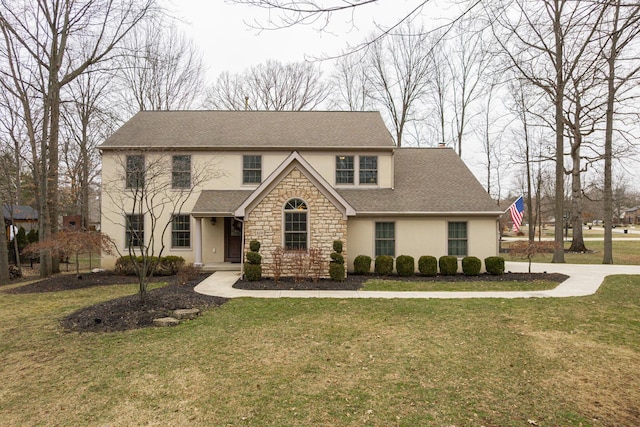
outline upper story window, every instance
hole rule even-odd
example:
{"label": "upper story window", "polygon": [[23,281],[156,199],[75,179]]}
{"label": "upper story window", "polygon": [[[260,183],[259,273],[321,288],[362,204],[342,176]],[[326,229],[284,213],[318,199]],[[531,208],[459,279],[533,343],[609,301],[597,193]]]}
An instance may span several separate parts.
{"label": "upper story window", "polygon": [[467,256],[467,222],[448,222],[448,255],[453,256]]}
{"label": "upper story window", "polygon": [[191,187],[191,155],[174,155],[172,158],[172,188],[176,189],[189,188]]}
{"label": "upper story window", "polygon": [[354,184],[354,156],[336,156],[336,184]]}
{"label": "upper story window", "polygon": [[377,184],[378,170],[378,160],[377,156],[360,156],[359,161],[359,184]]}
{"label": "upper story window", "polygon": [[261,177],[262,163],[261,161],[262,159],[260,155],[243,155],[243,184],[257,184],[261,183]]}
{"label": "upper story window", "polygon": [[145,160],[143,155],[127,155],[126,158],[126,188],[141,188],[144,184]]}
{"label": "upper story window", "polygon": [[308,211],[306,202],[296,198],[288,201],[284,207],[284,246],[285,250],[306,250],[308,247]]}

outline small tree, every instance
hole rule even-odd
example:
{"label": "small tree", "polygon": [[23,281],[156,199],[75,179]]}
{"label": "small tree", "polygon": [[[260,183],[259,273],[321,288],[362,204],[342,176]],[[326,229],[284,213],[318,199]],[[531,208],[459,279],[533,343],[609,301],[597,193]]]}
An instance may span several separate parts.
{"label": "small tree", "polygon": [[[183,207],[194,192],[205,180],[222,176],[222,172],[215,168],[214,159],[204,163],[192,163],[191,156],[175,156],[141,150],[133,150],[120,155],[110,154],[103,154],[103,161],[110,161],[116,164],[111,173],[103,174],[103,196],[110,202],[104,204],[103,217],[123,228],[127,240],[124,244],[114,246],[121,257],[120,247],[126,246],[128,255],[134,259],[134,267],[138,280],[140,301],[144,303],[147,295],[147,286],[156,269],[158,263],[152,261],[161,257],[166,247],[165,236],[175,219],[183,214]],[[175,161],[180,161],[181,170],[188,171],[173,175]]]}
{"label": "small tree", "polygon": [[112,239],[104,233],[72,230],[56,232],[48,238],[40,242],[31,243],[25,247],[24,254],[40,255],[43,251],[54,251],[73,256],[75,261],[77,279],[81,279],[79,260],[80,255],[92,252],[102,252],[108,254],[114,254],[114,247]]}
{"label": "small tree", "polygon": [[522,241],[518,241],[512,243],[509,249],[509,252],[512,257],[515,257],[528,260],[528,273],[531,274],[531,263],[534,256],[544,253],[553,253],[556,249],[556,243],[552,241],[540,241],[536,242]]}

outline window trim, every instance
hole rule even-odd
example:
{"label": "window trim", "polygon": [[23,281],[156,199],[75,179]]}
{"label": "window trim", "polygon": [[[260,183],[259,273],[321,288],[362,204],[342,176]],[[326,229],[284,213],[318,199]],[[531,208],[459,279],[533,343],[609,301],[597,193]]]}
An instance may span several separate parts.
{"label": "window trim", "polygon": [[[125,189],[139,189],[144,186],[145,176],[145,156],[140,154],[134,155],[126,155],[125,162]],[[141,164],[133,164],[134,159],[141,161]],[[140,170],[132,169],[134,168],[140,168]]]}
{"label": "window trim", "polygon": [[[245,154],[242,158],[242,185],[258,185],[262,183],[262,155],[249,155]],[[248,158],[259,159],[259,168],[254,167],[250,168],[246,167],[246,163]],[[258,171],[258,181],[247,181],[246,177],[245,172],[255,172]]]}
{"label": "window trim", "polygon": [[[469,230],[467,221],[447,221],[447,254],[450,256],[455,256],[461,258],[468,256],[468,252]],[[464,238],[460,237],[450,237],[452,224],[464,224]],[[464,241],[465,245],[465,249],[464,254],[452,254],[451,242],[461,242]]]}
{"label": "window trim", "polygon": [[[359,185],[378,185],[378,173],[379,169],[378,164],[378,156],[360,155],[358,164],[359,168],[359,182],[358,180]],[[375,159],[375,169],[371,169],[369,168],[365,169],[362,167],[364,158],[368,158]],[[363,172],[375,172],[375,182],[363,182]]]}
{"label": "window trim", "polygon": [[[309,250],[310,236],[310,216],[308,203],[303,199],[299,197],[291,197],[284,203],[282,211],[282,247],[287,252],[306,252]],[[305,231],[287,231],[287,214],[302,213],[300,212],[305,212]],[[287,248],[286,244],[287,240],[287,234],[305,234],[305,239],[304,248]],[[302,203],[303,208],[293,208],[287,209],[287,206],[293,201],[298,201]]]}
{"label": "window trim", "polygon": [[[378,242],[386,242],[393,241],[393,254],[389,255],[395,258],[396,254],[397,245],[396,230],[396,221],[375,221],[374,226],[374,258],[381,255],[388,255],[379,253],[378,248]],[[378,237],[378,224],[392,224],[393,236],[392,238],[384,237]]]}
{"label": "window trim", "polygon": [[[191,228],[191,216],[187,214],[172,214],[171,235],[171,248],[180,250],[183,249],[191,249],[191,240],[192,235]],[[188,233],[188,244],[185,246],[179,246],[174,244],[176,240],[174,240],[174,236],[180,233]],[[186,221],[187,229],[175,230],[175,220],[179,217],[185,217]]]}
{"label": "window trim", "polygon": [[[178,155],[172,155],[172,163],[171,188],[177,190],[190,189],[192,185],[191,178],[191,155],[185,154]],[[188,169],[182,170],[176,170],[176,158],[184,158],[188,160]],[[188,183],[185,185],[176,185],[176,175],[183,173],[186,177],[188,173]]]}
{"label": "window trim", "polygon": [[[336,185],[347,185],[351,186],[356,184],[355,178],[357,174],[355,173],[356,169],[355,156],[353,155],[335,155],[335,181]],[[351,158],[351,169],[338,169],[338,163],[341,158],[346,159]],[[338,176],[340,172],[351,172],[351,182],[339,182]]]}
{"label": "window trim", "polygon": [[[131,248],[139,248],[144,246],[145,242],[145,238],[144,233],[145,229],[144,216],[143,214],[135,214],[125,214],[125,243],[124,247],[128,249]],[[135,218],[136,217],[140,226],[137,230],[134,230],[131,225],[132,223],[131,219]],[[139,240],[136,240],[137,244],[132,244],[133,237],[134,238]],[[137,236],[134,234],[136,233],[140,234]]]}

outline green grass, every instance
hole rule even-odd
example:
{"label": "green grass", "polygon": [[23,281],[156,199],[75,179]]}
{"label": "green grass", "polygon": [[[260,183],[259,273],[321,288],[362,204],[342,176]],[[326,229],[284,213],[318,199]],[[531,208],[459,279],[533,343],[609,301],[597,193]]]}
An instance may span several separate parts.
{"label": "green grass", "polygon": [[595,296],[563,299],[384,300],[296,299],[238,299],[204,313],[200,318],[173,328],[156,328],[111,334],[69,333],[59,328],[58,319],[81,307],[137,291],[133,284],[35,295],[0,295],[0,425],[50,425],[339,426],[528,426],[531,419],[539,426],[590,426],[639,425],[637,403],[640,399],[640,276],[611,276]]}
{"label": "green grass", "polygon": [[383,280],[370,280],[364,283],[362,290],[369,291],[412,291],[421,292],[444,291],[457,291],[464,292],[469,291],[473,292],[478,291],[527,291],[548,290],[553,289],[558,286],[557,282],[542,280],[537,280],[529,282],[517,281],[486,281],[467,282],[463,281],[457,282],[421,282],[405,281]]}

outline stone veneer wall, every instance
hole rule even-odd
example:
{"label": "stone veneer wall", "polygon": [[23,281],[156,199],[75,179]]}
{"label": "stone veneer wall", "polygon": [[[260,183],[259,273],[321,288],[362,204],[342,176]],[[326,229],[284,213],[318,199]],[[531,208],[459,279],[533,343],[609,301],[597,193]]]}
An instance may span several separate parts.
{"label": "stone veneer wall", "polygon": [[[272,264],[272,252],[278,247],[282,247],[283,235],[283,211],[285,203],[292,198],[299,198],[307,202],[309,231],[309,248],[317,248],[322,250],[322,256],[326,261],[321,277],[328,278],[328,264],[334,240],[341,240],[343,244],[343,253],[346,259],[347,243],[347,222],[341,211],[328,200],[306,177],[299,169],[294,168],[246,217],[244,225],[245,235],[245,255],[249,250],[249,241],[258,240],[261,244],[260,253],[262,257],[262,276],[269,277],[273,275]],[[292,262],[292,257],[296,252],[285,252],[282,275],[284,277],[293,275]]]}

